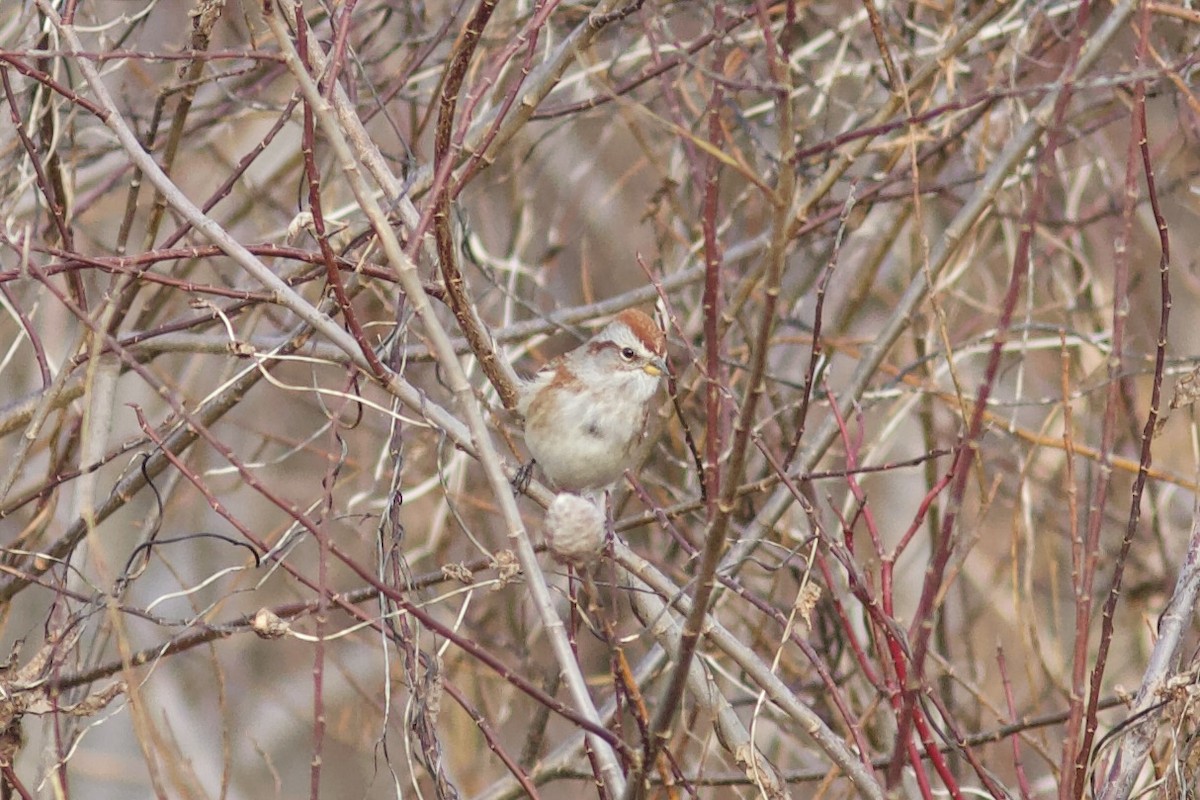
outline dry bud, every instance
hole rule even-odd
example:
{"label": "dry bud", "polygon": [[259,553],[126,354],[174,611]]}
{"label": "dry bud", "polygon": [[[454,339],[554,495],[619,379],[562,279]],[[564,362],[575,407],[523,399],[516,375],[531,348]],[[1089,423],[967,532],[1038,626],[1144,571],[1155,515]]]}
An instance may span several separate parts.
{"label": "dry bud", "polygon": [[289,624],[265,607],[257,612],[252,623],[252,629],[260,638],[269,639],[279,638],[285,635],[290,628]]}

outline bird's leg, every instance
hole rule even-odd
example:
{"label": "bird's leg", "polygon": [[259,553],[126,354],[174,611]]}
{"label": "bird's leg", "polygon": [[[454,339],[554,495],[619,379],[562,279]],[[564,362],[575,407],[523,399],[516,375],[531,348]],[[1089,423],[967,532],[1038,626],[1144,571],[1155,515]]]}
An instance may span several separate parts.
{"label": "bird's leg", "polygon": [[520,494],[524,494],[528,491],[532,478],[536,460],[532,459],[524,464],[518,469],[511,482],[514,491]]}

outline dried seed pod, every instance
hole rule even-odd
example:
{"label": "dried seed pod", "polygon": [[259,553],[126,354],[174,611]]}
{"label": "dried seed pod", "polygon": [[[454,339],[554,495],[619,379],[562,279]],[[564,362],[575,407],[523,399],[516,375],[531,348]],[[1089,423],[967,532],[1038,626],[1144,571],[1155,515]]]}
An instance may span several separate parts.
{"label": "dried seed pod", "polygon": [[568,493],[560,493],[555,498],[547,511],[544,528],[547,543],[551,553],[560,562],[578,566],[592,562],[603,548],[605,539],[605,524],[603,511],[592,501],[579,495]]}

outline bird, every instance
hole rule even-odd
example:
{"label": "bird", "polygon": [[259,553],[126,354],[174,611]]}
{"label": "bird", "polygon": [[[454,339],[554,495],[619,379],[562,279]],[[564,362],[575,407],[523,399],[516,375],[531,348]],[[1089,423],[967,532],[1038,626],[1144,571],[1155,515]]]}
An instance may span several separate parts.
{"label": "bird", "polygon": [[551,484],[560,491],[578,493],[606,489],[620,479],[627,468],[635,466],[650,444],[651,412],[666,371],[666,335],[650,316],[637,309],[626,309],[582,345],[545,364],[533,377],[522,384],[518,399],[518,410],[525,420],[524,436],[527,448]]}

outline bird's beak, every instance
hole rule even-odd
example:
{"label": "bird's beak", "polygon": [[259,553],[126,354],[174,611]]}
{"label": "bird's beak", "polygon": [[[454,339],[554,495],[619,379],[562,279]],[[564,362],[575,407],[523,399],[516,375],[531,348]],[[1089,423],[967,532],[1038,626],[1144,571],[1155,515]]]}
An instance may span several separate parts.
{"label": "bird's beak", "polygon": [[666,365],[664,360],[660,358],[656,358],[648,363],[643,367],[643,371],[647,374],[653,377],[659,377],[667,371]]}

